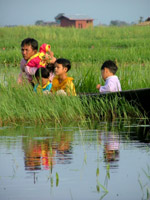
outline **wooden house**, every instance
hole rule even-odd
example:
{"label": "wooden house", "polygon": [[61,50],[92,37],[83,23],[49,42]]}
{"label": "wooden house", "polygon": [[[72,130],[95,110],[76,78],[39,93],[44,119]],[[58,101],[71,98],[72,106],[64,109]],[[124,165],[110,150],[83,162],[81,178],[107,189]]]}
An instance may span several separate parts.
{"label": "wooden house", "polygon": [[93,27],[93,19],[85,15],[68,15],[61,13],[62,14],[58,14],[55,18],[56,22],[60,23],[60,26],[63,27],[68,27],[83,28]]}

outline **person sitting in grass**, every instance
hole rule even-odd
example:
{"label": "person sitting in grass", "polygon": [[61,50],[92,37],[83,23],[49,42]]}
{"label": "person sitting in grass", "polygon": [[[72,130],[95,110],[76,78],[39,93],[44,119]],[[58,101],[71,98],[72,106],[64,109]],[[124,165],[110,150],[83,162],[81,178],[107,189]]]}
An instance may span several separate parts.
{"label": "person sitting in grass", "polygon": [[49,94],[52,87],[52,84],[49,80],[50,72],[47,68],[41,67],[40,69],[39,67],[35,73],[35,76],[37,80],[38,83],[34,86],[34,91],[40,94],[41,93]]}
{"label": "person sitting in grass", "polygon": [[54,58],[54,54],[51,50],[51,46],[48,44],[45,43],[41,45],[38,53],[33,56],[27,61],[26,68],[26,72],[32,75],[34,75],[34,73],[35,75],[33,68],[35,68],[35,70],[41,67],[46,67],[46,65],[50,63],[54,63],[56,60],[55,56]]}
{"label": "person sitting in grass", "polygon": [[20,71],[21,69],[18,79],[18,83],[21,84],[22,84],[23,80],[28,80],[32,85],[32,75],[30,75],[25,72],[25,68],[29,59],[37,54],[38,48],[38,44],[37,40],[36,40],[33,38],[28,38],[24,39],[21,43],[21,52],[23,57],[20,63]]}
{"label": "person sitting in grass", "polygon": [[72,77],[68,77],[67,74],[67,73],[71,68],[71,64],[69,60],[62,58],[60,58],[56,60],[54,65],[55,67],[55,75],[56,75],[53,80],[52,83],[52,93],[60,94],[65,95],[72,96],[76,96],[75,85],[74,87],[73,79]]}
{"label": "person sitting in grass", "polygon": [[38,43],[35,39],[31,38],[27,38],[23,40],[21,44],[21,49],[23,57],[22,61],[21,62],[21,72],[18,79],[18,83],[22,83],[22,77],[23,73],[24,73],[28,81],[34,85],[34,84],[32,81],[33,75],[35,75],[36,70],[41,67],[47,67],[45,66],[49,63],[54,63],[56,60],[55,56],[54,58],[54,54],[51,50],[51,46],[50,45],[45,43],[40,46],[39,52],[37,52],[38,48]]}
{"label": "person sitting in grass", "polygon": [[99,91],[101,93],[114,92],[121,91],[121,85],[119,80],[117,76],[115,75],[118,69],[117,65],[113,61],[109,60],[104,62],[101,68],[101,73],[102,77],[105,82],[105,85],[103,86],[100,85],[102,84],[98,84],[96,87]]}

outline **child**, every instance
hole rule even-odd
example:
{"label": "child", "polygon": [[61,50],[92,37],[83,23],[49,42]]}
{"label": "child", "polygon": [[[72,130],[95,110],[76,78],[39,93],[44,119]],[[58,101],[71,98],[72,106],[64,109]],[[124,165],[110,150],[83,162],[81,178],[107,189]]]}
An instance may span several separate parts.
{"label": "child", "polygon": [[54,64],[52,63],[50,63],[46,65],[47,70],[48,68],[49,74],[49,79],[50,83],[52,83],[54,76]]}
{"label": "child", "polygon": [[28,60],[25,68],[25,72],[29,75],[34,75],[37,69],[41,67],[47,67],[45,66],[49,63],[53,63],[57,60],[56,59],[54,56],[53,52],[51,50],[51,46],[47,44],[45,44],[45,43],[41,45],[39,52],[34,55]]}
{"label": "child", "polygon": [[102,87],[99,83],[96,87],[99,91],[101,93],[114,92],[121,91],[121,85],[119,80],[117,76],[115,75],[118,69],[117,65],[114,62],[110,60],[104,62],[101,68],[101,72],[103,80],[105,81],[105,85],[103,86]]}
{"label": "child", "polygon": [[36,70],[41,67],[45,67],[48,63],[54,63],[56,60],[52,51],[50,45],[46,44],[45,43],[41,45],[39,52],[37,52],[38,50],[38,43],[35,39],[31,38],[27,38],[23,40],[21,44],[21,49],[23,58],[20,65],[21,71],[18,78],[18,83],[21,84],[24,78],[26,79],[33,85],[32,79],[35,74]]}
{"label": "child", "polygon": [[48,69],[46,68],[41,67],[40,69],[39,67],[35,73],[35,76],[38,82],[39,83],[34,86],[34,91],[38,93],[42,93],[42,92],[47,94],[48,93],[50,92],[52,85],[52,83],[50,83],[49,78],[49,73],[50,73]]}
{"label": "child", "polygon": [[52,91],[53,93],[57,92],[57,94],[65,94],[71,96],[69,95],[76,96],[75,86],[74,85],[72,81],[73,81],[73,78],[67,76],[67,72],[71,69],[71,64],[69,60],[62,58],[58,58],[60,59],[57,59],[54,65],[55,67],[55,75],[56,75],[53,80],[52,83]]}

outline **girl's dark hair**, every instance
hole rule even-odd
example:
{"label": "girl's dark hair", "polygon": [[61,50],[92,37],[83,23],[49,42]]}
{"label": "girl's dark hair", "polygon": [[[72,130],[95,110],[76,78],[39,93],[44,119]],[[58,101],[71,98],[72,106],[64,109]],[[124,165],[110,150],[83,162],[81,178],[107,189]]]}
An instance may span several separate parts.
{"label": "girl's dark hair", "polygon": [[49,74],[50,72],[54,73],[54,67],[55,69],[54,64],[50,63],[46,65],[47,70],[48,68]]}
{"label": "girl's dark hair", "polygon": [[35,74],[36,79],[37,78],[41,77],[44,78],[48,78],[49,76],[49,72],[47,68],[41,67],[42,68],[38,68]]}
{"label": "girl's dark hair", "polygon": [[114,74],[117,72],[118,68],[115,62],[111,61],[112,60],[108,60],[104,62],[101,68],[102,71],[104,68],[107,68]]}
{"label": "girl's dark hair", "polygon": [[21,43],[21,47],[24,47],[24,45],[31,45],[33,50],[38,50],[38,43],[35,39],[31,38],[28,38],[24,39]]}
{"label": "girl's dark hair", "polygon": [[62,64],[62,66],[67,68],[67,70],[68,72],[71,68],[71,64],[69,60],[62,58],[60,58],[56,60],[55,63]]}

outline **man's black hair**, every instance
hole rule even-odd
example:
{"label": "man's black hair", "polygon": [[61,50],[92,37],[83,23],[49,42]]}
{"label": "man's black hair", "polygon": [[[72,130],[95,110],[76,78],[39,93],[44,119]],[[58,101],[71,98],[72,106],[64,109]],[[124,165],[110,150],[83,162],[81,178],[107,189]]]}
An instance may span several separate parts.
{"label": "man's black hair", "polygon": [[108,60],[104,62],[101,68],[102,71],[104,68],[108,68],[113,74],[117,74],[116,73],[118,69],[118,68],[115,62],[111,61],[112,60]]}
{"label": "man's black hair", "polygon": [[67,70],[68,72],[71,68],[71,64],[69,60],[62,58],[60,58],[56,60],[55,63],[62,64],[62,66],[67,68]]}
{"label": "man's black hair", "polygon": [[38,50],[38,44],[37,40],[36,40],[32,38],[28,38],[24,39],[21,43],[21,47],[24,47],[24,45],[31,45],[33,50]]}
{"label": "man's black hair", "polygon": [[35,77],[38,78],[42,77],[43,78],[48,78],[49,76],[49,70],[47,68],[41,67],[42,68],[38,68],[35,74]]}

